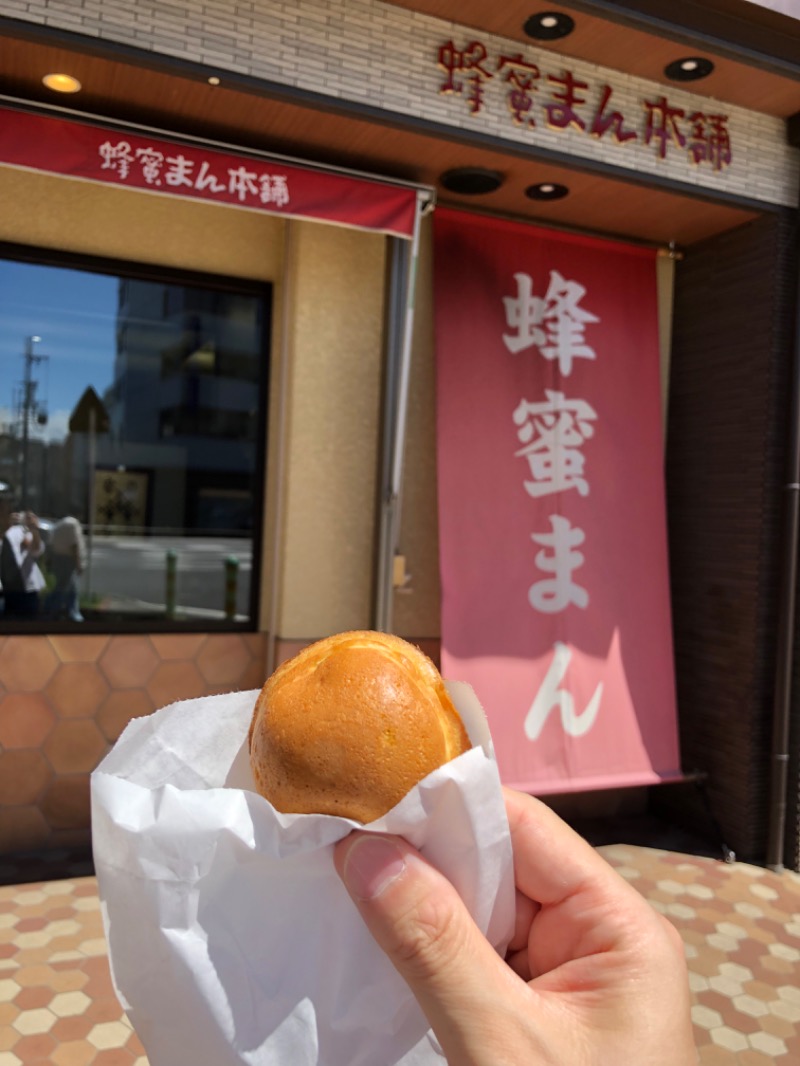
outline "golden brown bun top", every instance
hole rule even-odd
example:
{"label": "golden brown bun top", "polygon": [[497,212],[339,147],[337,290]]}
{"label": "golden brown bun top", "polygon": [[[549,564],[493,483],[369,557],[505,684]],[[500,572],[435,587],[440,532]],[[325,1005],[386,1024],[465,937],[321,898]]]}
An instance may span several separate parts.
{"label": "golden brown bun top", "polygon": [[467,734],[434,663],[416,647],[396,636],[372,631],[354,631],[335,635],[314,643],[277,668],[265,684],[257,700],[249,733],[251,765],[257,789],[280,811],[288,813],[323,813],[351,818],[366,823],[383,815],[432,770],[471,748]]}

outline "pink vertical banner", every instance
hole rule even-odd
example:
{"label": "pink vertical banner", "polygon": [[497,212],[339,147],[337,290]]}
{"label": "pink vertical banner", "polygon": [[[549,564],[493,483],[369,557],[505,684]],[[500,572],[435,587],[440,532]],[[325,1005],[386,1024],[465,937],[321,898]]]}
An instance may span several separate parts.
{"label": "pink vertical banner", "polygon": [[669,597],[663,466],[655,251],[438,208],[434,222],[440,548],[442,584],[442,666],[445,677],[470,682],[488,713],[503,781],[538,794],[649,783],[680,777]]}

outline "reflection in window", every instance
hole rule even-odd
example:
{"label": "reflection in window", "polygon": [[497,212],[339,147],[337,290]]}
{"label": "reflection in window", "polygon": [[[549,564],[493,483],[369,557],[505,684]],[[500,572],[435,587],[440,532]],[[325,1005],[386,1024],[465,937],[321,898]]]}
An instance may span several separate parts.
{"label": "reflection in window", "polygon": [[[59,257],[36,263],[28,251],[6,245],[0,252],[0,512],[4,530],[13,529],[10,513],[32,512],[41,526],[41,546],[32,517],[16,524],[26,527],[3,537],[1,630],[14,628],[20,618],[116,626],[248,624],[254,616],[252,569],[260,506],[269,294],[267,287],[241,282]],[[26,594],[27,611],[21,611],[14,593],[18,584]]]}

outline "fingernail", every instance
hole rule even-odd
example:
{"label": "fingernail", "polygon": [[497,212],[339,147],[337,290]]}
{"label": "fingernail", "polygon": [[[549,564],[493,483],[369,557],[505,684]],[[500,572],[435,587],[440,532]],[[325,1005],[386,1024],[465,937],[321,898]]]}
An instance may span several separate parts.
{"label": "fingernail", "polygon": [[371,900],[377,897],[393,882],[399,877],[405,868],[405,862],[402,853],[396,844],[386,838],[371,834],[364,834],[356,840],[347,853],[343,873],[346,886],[353,895],[362,900]]}

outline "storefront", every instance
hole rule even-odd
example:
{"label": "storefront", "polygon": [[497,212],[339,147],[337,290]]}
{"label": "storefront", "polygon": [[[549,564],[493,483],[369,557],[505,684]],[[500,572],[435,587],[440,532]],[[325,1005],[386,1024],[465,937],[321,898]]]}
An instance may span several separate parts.
{"label": "storefront", "polygon": [[[178,698],[261,685],[266,671],[298,646],[335,630],[378,626],[412,638],[439,659],[442,634],[441,526],[437,516],[436,218],[457,210],[550,234],[580,234],[651,257],[652,293],[660,334],[661,414],[665,414],[670,607],[680,758],[652,779],[700,773],[728,843],[745,859],[766,856],[775,745],[790,719],[780,682],[794,662],[785,589],[793,539],[782,537],[790,462],[797,256],[798,151],[786,120],[800,110],[796,63],[772,44],[794,19],[753,11],[749,46],[728,30],[744,2],[715,5],[714,25],[677,27],[623,5],[585,4],[491,14],[434,3],[284,4],[135,6],[126,11],[50,0],[44,22],[12,2],[0,4],[4,42],[15,50],[0,85],[0,262],[3,380],[0,479],[51,527],[66,515],[79,518],[86,556],[78,584],[80,621],[53,609],[33,619],[3,618],[0,651],[0,851],[86,841],[89,773],[129,719]],[[40,79],[50,73],[73,75],[81,89],[58,97]],[[691,809],[691,789],[663,785],[659,801]],[[786,859],[796,864],[794,804],[789,804]],[[54,573],[46,568],[42,602],[53,593]]]}

